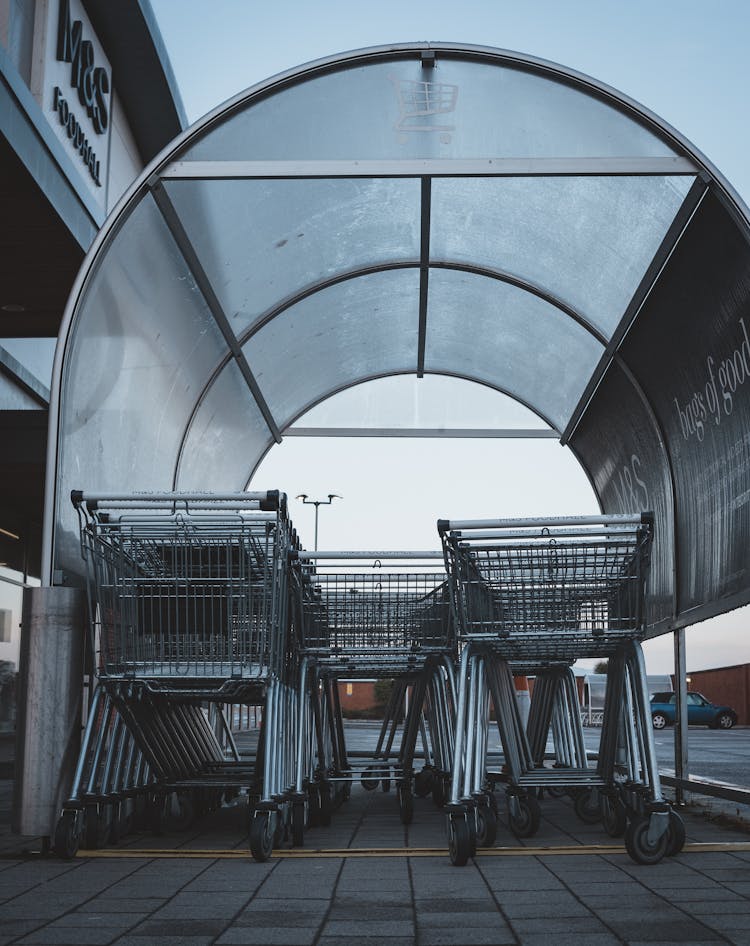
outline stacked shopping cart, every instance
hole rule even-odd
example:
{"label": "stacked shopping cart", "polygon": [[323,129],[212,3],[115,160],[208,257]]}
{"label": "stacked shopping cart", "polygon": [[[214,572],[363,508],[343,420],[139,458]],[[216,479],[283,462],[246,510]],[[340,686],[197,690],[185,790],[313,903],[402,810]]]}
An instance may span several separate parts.
{"label": "stacked shopping cart", "polygon": [[[685,829],[662,795],[655,756],[641,644],[646,630],[644,595],[654,529],[650,515],[526,520],[440,521],[441,552],[305,552],[289,520],[283,493],[90,495],[75,491],[89,601],[89,647],[94,688],[71,793],[57,824],[55,847],[64,856],[114,840],[134,825],[187,824],[193,816],[241,793],[248,798],[250,848],[256,860],[266,860],[283,836],[300,846],[309,827],[326,823],[357,781],[367,789],[395,785],[401,822],[412,822],[415,795],[428,795],[447,812],[452,863],[464,864],[478,846],[493,845],[498,827],[497,786],[505,787],[510,828],[522,838],[538,830],[542,795],[570,794],[580,817],[624,838],[628,852],[637,862],[654,863],[681,848]],[[352,751],[346,744],[339,685],[362,679],[392,682],[375,750]],[[608,658],[609,671],[600,747],[595,766],[587,759],[572,663],[586,657]],[[262,714],[256,751],[243,758],[235,746],[230,720],[249,706]],[[527,726],[519,711],[513,674],[532,675],[535,681]],[[502,755],[491,752],[491,715],[497,723]]]}
{"label": "stacked shopping cart", "polygon": [[[518,836],[531,837],[539,827],[539,790],[574,792],[578,813],[592,820],[600,816],[612,836],[624,833],[627,850],[636,861],[651,864],[680,849],[685,837],[680,820],[662,797],[651,726],[641,639],[645,636],[644,591],[654,530],[651,515],[536,520],[439,521],[452,602],[461,647],[453,773],[448,813],[450,855],[455,864],[464,864],[478,844],[492,843],[496,818],[493,789],[497,782],[506,784],[510,825]],[[580,710],[566,663],[582,657],[609,658],[607,698],[597,767],[588,767],[580,726]],[[533,668],[539,681],[533,695],[529,732],[522,726],[513,681],[513,667],[527,673]],[[500,772],[488,771],[487,754],[490,703],[497,719],[505,764]],[[556,740],[557,764],[546,766],[544,749],[550,727]]]}
{"label": "stacked shopping cart", "polygon": [[[89,648],[98,684],[90,708],[72,791],[56,828],[56,850],[71,857],[81,842],[92,848],[117,836],[143,809],[153,823],[165,814],[185,824],[195,811],[214,806],[226,795],[244,789],[252,799],[251,841],[255,854],[269,856],[274,836],[290,810],[289,793],[296,761],[295,722],[297,718],[298,668],[289,598],[287,558],[297,540],[287,515],[285,497],[280,493],[90,495],[75,491],[71,497],[80,517],[82,553],[86,566],[90,621]],[[256,760],[243,763],[235,747],[225,709],[235,704],[263,706],[262,725]]]}
{"label": "stacked shopping cart", "polygon": [[[335,757],[327,761],[325,780],[347,786],[357,778],[366,789],[395,784],[401,820],[406,825],[412,820],[414,791],[423,796],[432,791],[437,802],[442,804],[445,781],[450,773],[452,752],[453,661],[455,645],[446,580],[440,553],[404,552],[299,552],[294,557],[301,575],[299,586],[302,592],[302,660],[327,696],[327,714],[334,735]],[[387,679],[393,683],[374,752],[347,753],[344,738],[338,687],[343,680]],[[426,762],[418,774],[414,772],[415,750],[421,736]],[[300,770],[296,789],[303,791],[303,776]]]}

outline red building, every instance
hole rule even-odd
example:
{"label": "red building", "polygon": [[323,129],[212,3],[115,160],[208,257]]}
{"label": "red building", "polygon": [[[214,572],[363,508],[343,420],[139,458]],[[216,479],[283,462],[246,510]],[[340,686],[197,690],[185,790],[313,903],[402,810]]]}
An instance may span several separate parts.
{"label": "red building", "polygon": [[737,712],[739,725],[750,725],[750,663],[690,672],[687,677],[689,690],[700,692],[712,702],[730,706]]}

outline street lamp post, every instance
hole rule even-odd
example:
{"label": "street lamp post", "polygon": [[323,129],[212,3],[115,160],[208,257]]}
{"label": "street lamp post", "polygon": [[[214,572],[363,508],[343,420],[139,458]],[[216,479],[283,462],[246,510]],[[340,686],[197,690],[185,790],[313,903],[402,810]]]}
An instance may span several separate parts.
{"label": "street lamp post", "polygon": [[327,500],[313,500],[309,499],[307,494],[300,494],[295,497],[303,502],[303,504],[314,505],[315,509],[314,544],[314,550],[318,551],[318,527],[319,507],[322,505],[331,505],[334,498],[344,498],[337,494],[328,494]]}

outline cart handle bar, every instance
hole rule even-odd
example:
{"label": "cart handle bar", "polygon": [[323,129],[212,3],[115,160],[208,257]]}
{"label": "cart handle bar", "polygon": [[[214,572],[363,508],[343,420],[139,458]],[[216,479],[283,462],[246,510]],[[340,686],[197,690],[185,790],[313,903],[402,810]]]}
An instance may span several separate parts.
{"label": "cart handle bar", "polygon": [[166,492],[122,494],[118,493],[88,493],[81,490],[71,490],[71,501],[77,509],[84,504],[89,512],[93,512],[103,505],[118,508],[133,508],[134,504],[141,504],[143,508],[157,504],[190,504],[195,508],[216,509],[218,503],[242,507],[252,503],[260,503],[259,508],[264,511],[286,510],[286,494],[277,490],[251,492],[217,493]]}
{"label": "cart handle bar", "polygon": [[565,527],[611,525],[653,525],[654,517],[653,512],[644,512],[639,514],[623,515],[567,517],[515,519],[480,520],[438,520],[437,525],[438,531],[442,536],[446,531],[457,530],[513,528],[517,529],[526,528]]}
{"label": "cart handle bar", "polygon": [[290,555],[290,560],[310,561],[315,560],[356,559],[384,559],[388,560],[409,559],[438,559],[442,560],[444,556],[442,551],[324,551],[292,551]]}

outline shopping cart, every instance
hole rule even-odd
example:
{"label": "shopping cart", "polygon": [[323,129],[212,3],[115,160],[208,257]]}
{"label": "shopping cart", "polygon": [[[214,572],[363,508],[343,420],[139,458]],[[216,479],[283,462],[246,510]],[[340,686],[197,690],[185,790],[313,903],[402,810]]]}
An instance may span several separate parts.
{"label": "shopping cart", "polygon": [[[413,813],[413,791],[423,796],[431,792],[442,800],[442,786],[450,770],[452,745],[453,667],[454,638],[441,553],[401,552],[299,552],[294,556],[300,570],[301,605],[303,614],[301,654],[334,697],[326,701],[338,751],[322,775],[326,782],[348,785],[357,778],[367,790],[395,783],[402,823],[410,823]],[[347,752],[344,742],[338,683],[360,678],[393,680],[375,751]],[[417,743],[421,736],[426,764],[415,777],[414,762]],[[303,773],[298,771],[298,791],[302,791]],[[400,733],[397,750],[393,747]]]}
{"label": "shopping cart", "polygon": [[[288,813],[296,746],[293,741],[298,669],[288,603],[288,553],[295,541],[283,493],[89,495],[76,490],[71,497],[79,516],[89,604],[89,644],[99,685],[88,721],[72,791],[59,822],[55,846],[69,857],[80,840],[96,838],[104,821],[110,821],[113,785],[135,797],[140,792],[160,811],[178,806],[183,822],[209,800],[244,789],[255,802],[251,822],[252,853],[269,855],[269,842]],[[263,705],[260,748],[253,763],[240,760],[225,713],[226,705]]]}
{"label": "shopping cart", "polygon": [[[577,809],[585,818],[601,811],[610,834],[624,827],[627,850],[636,861],[652,864],[680,847],[680,823],[662,796],[648,709],[648,696],[640,641],[645,635],[644,591],[653,532],[653,517],[633,516],[451,522],[439,522],[461,650],[454,761],[448,814],[450,851],[454,864],[464,864],[482,838],[493,833],[484,823],[495,818],[491,789],[496,782],[506,783],[510,826],[519,837],[533,836],[539,824],[538,788],[567,789],[578,793]],[[605,715],[598,767],[589,768],[582,742],[577,698],[560,672],[543,686],[531,725],[532,744],[519,716],[511,664],[571,661],[581,657],[609,657],[610,699]],[[502,771],[488,774],[486,760],[489,701],[496,713],[505,762]],[[551,725],[555,725],[563,756],[556,766],[544,765],[542,749]]]}

